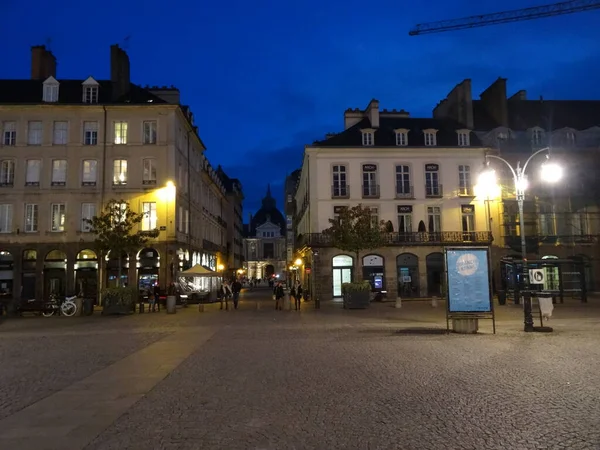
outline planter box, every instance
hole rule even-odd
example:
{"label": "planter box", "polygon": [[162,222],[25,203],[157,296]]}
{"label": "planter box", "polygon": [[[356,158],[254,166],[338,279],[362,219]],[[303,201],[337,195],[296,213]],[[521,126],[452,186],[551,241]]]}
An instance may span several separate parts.
{"label": "planter box", "polygon": [[365,309],[369,307],[370,303],[370,291],[362,291],[360,292],[350,292],[345,294],[343,303],[345,309]]}

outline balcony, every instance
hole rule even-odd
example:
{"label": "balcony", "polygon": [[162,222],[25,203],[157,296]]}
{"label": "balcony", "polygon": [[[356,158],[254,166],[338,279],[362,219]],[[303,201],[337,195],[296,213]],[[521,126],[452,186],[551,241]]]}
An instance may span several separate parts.
{"label": "balcony", "polygon": [[425,187],[425,194],[426,198],[439,198],[443,197],[443,185],[439,184],[426,184]]}
{"label": "balcony", "polygon": [[380,186],[376,184],[363,184],[362,187],[362,198],[365,199],[378,199],[380,196]]}
{"label": "balcony", "polygon": [[407,186],[403,184],[397,184],[396,187],[396,199],[414,199],[414,187],[412,186]]}
{"label": "balcony", "polygon": [[[385,245],[390,246],[431,245],[490,245],[493,239],[491,232],[483,231],[468,232],[456,231],[451,231],[447,232],[416,232],[402,233],[394,232],[384,234]],[[308,233],[310,234],[298,235],[296,242],[297,246],[326,247],[332,246],[330,237],[322,233]]]}
{"label": "balcony", "polygon": [[468,185],[469,186],[460,186],[458,189],[458,196],[463,197],[474,197],[474,190],[472,186]]}
{"label": "balcony", "polygon": [[336,184],[331,186],[331,195],[332,199],[348,199],[350,196],[350,189],[349,185],[343,184]]}

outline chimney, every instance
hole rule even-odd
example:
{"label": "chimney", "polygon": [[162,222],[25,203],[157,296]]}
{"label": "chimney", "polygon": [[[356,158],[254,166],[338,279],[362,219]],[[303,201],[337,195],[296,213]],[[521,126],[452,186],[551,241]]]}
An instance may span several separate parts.
{"label": "chimney", "polygon": [[375,99],[372,99],[367,107],[366,112],[370,122],[372,128],[379,128],[379,101]]}
{"label": "chimney", "polygon": [[444,119],[451,119],[463,124],[467,129],[474,129],[473,107],[472,102],[471,83],[471,79],[465,79],[454,87],[450,93],[433,109],[433,118]]}
{"label": "chimney", "polygon": [[51,76],[56,77],[56,68],[57,64],[56,59],[50,50],[46,49],[45,45],[31,46],[31,80],[44,80]]}
{"label": "chimney", "polygon": [[508,112],[506,90],[506,78],[499,78],[483,92],[480,95],[481,104],[487,113],[495,122],[496,126],[501,126],[508,127]]}
{"label": "chimney", "polygon": [[130,87],[130,64],[128,54],[116,44],[111,46],[110,61],[111,72],[112,92],[113,100],[116,100],[129,93]]}

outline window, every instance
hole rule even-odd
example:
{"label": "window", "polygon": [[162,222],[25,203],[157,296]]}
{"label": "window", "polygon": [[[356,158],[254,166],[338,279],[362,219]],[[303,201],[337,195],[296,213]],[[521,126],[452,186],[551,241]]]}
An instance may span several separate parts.
{"label": "window", "polygon": [[412,205],[397,205],[398,225],[398,233],[412,233]]}
{"label": "window", "polygon": [[157,144],[157,121],[144,121],[143,124],[143,144]]}
{"label": "window", "polygon": [[67,168],[67,160],[53,160],[52,167],[52,171],[51,186],[66,186]]}
{"label": "window", "polygon": [[274,248],[274,244],[272,243],[264,243],[263,246],[263,258],[266,259],[273,259],[275,256]]}
{"label": "window", "polygon": [[458,134],[458,146],[469,146],[470,144],[470,132],[468,131],[459,131]]}
{"label": "window", "polygon": [[12,230],[12,226],[13,204],[0,204],[0,233],[10,233]]}
{"label": "window", "polygon": [[148,185],[155,185],[157,181],[156,176],[156,159],[143,159],[143,184]]}
{"label": "window", "polygon": [[189,234],[189,224],[190,226],[189,219],[189,211],[187,208],[185,211],[185,224],[184,222],[185,228],[185,234]]}
{"label": "window", "polygon": [[62,203],[58,204],[51,204],[51,232],[63,232],[65,224],[65,217],[66,205]]}
{"label": "window", "polygon": [[576,136],[574,131],[572,130],[568,130],[567,132],[566,130],[565,136],[566,144],[569,146],[575,146],[576,142]]}
{"label": "window", "polygon": [[84,160],[82,167],[82,186],[95,186],[97,182],[97,160]]}
{"label": "window", "polygon": [[424,132],[425,146],[435,146],[436,144],[436,133],[433,131],[426,131]]}
{"label": "window", "polygon": [[128,123],[126,122],[115,122],[114,125],[114,143],[117,144],[127,144],[127,135]]}
{"label": "window", "polygon": [[113,223],[116,224],[120,223],[125,221],[128,207],[128,205],[125,201],[121,203],[115,204],[115,208],[113,210],[114,217],[113,218]]}
{"label": "window", "polygon": [[44,82],[43,91],[43,102],[57,102],[58,100],[59,86],[58,82],[48,80]]}
{"label": "window", "polygon": [[569,233],[575,236],[585,236],[589,234],[588,223],[588,217],[587,212],[583,211],[580,211],[572,213],[571,224],[572,231]]}
{"label": "window", "polygon": [[25,232],[38,232],[38,204],[25,204]]}
{"label": "window", "polygon": [[41,121],[30,121],[28,124],[28,145],[42,145],[42,139],[43,125]]}
{"label": "window", "polygon": [[378,208],[376,207],[370,207],[371,219],[371,226],[374,228],[379,228],[379,221]]}
{"label": "window", "polygon": [[81,232],[90,232],[92,226],[87,222],[96,216],[96,203],[82,203],[81,214]]}
{"label": "window", "polygon": [[332,168],[332,179],[333,183],[332,188],[332,197],[339,197],[343,198],[348,196],[347,176],[346,169],[346,165],[334,165]]}
{"label": "window", "polygon": [[472,241],[474,236],[473,235],[475,231],[475,219],[474,212],[475,208],[474,205],[461,205],[461,219],[463,235],[463,241]]}
{"label": "window", "polygon": [[157,228],[157,208],[155,202],[142,202],[142,211],[143,215],[142,224],[142,231],[148,231],[153,230]]}
{"label": "window", "polygon": [[405,146],[408,144],[407,135],[407,131],[396,131],[396,145],[399,146]]}
{"label": "window", "polygon": [[16,122],[4,122],[3,131],[3,145],[8,146],[12,146],[16,145]]}
{"label": "window", "polygon": [[98,139],[98,122],[86,121],[84,124],[84,145],[97,145]]}
{"label": "window", "polygon": [[439,183],[439,165],[435,164],[427,164],[425,167],[425,176],[426,184],[425,189],[426,197],[437,197],[441,196],[441,186]]}
{"label": "window", "polygon": [[64,121],[54,121],[53,138],[53,145],[66,145],[68,142],[68,122]]}
{"label": "window", "polygon": [[410,169],[408,165],[396,165],[396,196],[402,198],[410,198],[412,195],[412,187],[410,184]]}
{"label": "window", "polygon": [[466,165],[459,165],[459,195],[472,195],[472,188],[471,181],[470,166]]}
{"label": "window", "polygon": [[363,164],[363,181],[362,186],[363,192],[363,197],[378,197],[379,193],[377,182],[377,166],[373,164]]}
{"label": "window", "polygon": [[26,175],[25,186],[39,186],[40,182],[41,166],[41,160],[27,160],[26,165]]}
{"label": "window", "polygon": [[340,215],[343,211],[343,210],[347,208],[346,206],[334,206],[333,215],[333,219],[339,221],[340,217]]}
{"label": "window", "polygon": [[113,178],[113,185],[127,185],[127,160],[121,159],[114,161]]}
{"label": "window", "polygon": [[374,133],[371,131],[363,131],[362,134],[362,145],[365,146],[373,146],[374,142]]}
{"label": "window", "polygon": [[544,132],[543,130],[539,128],[532,129],[531,140],[533,146],[538,146],[542,145],[544,138]]}
{"label": "window", "polygon": [[91,104],[98,103],[98,85],[92,86],[89,85],[87,86],[84,85],[83,90],[83,103]]}
{"label": "window", "polygon": [[15,166],[15,162],[12,160],[2,160],[0,163],[0,186],[13,186],[14,182]]}
{"label": "window", "polygon": [[428,232],[433,233],[441,232],[441,211],[440,207],[427,207],[428,221]]}
{"label": "window", "polygon": [[543,203],[539,203],[539,232],[540,236],[555,236],[556,232],[554,208],[554,204]]}
{"label": "window", "polygon": [[178,219],[178,223],[177,230],[179,231],[183,231],[183,221],[184,219],[183,208],[181,205],[179,208],[178,216],[177,214]]}

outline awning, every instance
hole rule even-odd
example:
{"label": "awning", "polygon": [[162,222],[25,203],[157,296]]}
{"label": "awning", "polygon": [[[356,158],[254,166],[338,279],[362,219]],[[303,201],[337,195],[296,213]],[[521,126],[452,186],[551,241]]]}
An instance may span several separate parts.
{"label": "awning", "polygon": [[219,276],[219,274],[206,268],[199,264],[197,264],[190,268],[181,272],[179,272],[178,276],[186,276],[190,277],[199,276]]}

